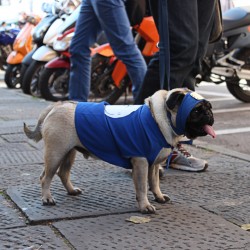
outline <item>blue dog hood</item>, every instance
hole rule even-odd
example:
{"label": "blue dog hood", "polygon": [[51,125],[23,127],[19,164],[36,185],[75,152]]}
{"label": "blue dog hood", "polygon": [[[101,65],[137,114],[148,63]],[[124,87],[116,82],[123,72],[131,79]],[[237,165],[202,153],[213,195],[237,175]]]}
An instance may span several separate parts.
{"label": "blue dog hood", "polygon": [[[195,106],[199,103],[205,100],[205,98],[198,94],[194,92],[188,92],[185,96],[178,110],[176,118],[176,127],[172,124],[172,120],[170,118],[171,124],[171,125],[176,134],[180,135],[184,135],[185,133],[185,128],[187,119],[190,114],[190,113]],[[168,116],[170,116],[170,112],[169,111]]]}

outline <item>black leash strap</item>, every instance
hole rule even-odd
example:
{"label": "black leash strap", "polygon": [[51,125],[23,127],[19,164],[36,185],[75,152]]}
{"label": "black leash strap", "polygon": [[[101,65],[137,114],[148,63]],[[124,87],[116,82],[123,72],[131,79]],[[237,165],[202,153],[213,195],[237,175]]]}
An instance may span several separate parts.
{"label": "black leash strap", "polygon": [[165,89],[170,90],[170,47],[169,40],[168,11],[168,7],[167,0],[158,0],[159,29],[160,39],[159,45],[159,49],[160,73],[160,83],[161,89]]}

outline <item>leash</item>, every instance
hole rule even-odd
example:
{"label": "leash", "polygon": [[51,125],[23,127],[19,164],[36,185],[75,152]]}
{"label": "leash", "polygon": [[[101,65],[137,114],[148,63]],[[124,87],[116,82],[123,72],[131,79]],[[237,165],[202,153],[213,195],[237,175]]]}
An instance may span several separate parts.
{"label": "leash", "polygon": [[[159,60],[160,82],[160,88],[170,90],[170,48],[169,38],[168,17],[168,7],[167,0],[158,0],[158,22],[160,38],[159,45]],[[169,167],[173,152],[173,148],[172,147],[172,151],[168,157],[166,164],[166,169],[170,168]]]}
{"label": "leash", "polygon": [[160,72],[160,85],[161,89],[165,89],[170,90],[170,48],[169,35],[168,14],[168,7],[167,0],[158,0],[158,4],[159,32],[160,36],[159,47],[159,60],[160,64],[159,68]]}

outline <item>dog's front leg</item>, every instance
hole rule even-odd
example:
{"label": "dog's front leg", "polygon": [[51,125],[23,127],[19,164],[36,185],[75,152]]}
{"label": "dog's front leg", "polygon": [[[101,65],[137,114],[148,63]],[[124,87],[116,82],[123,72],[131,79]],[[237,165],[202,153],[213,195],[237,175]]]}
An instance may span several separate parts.
{"label": "dog's front leg", "polygon": [[148,169],[148,163],[146,159],[147,158],[135,157],[131,159],[131,162],[133,166],[132,175],[135,187],[136,194],[136,198],[139,206],[140,211],[143,213],[155,213],[155,207],[150,204],[147,197],[147,189]]}
{"label": "dog's front leg", "polygon": [[154,165],[152,165],[149,169],[149,175],[148,177],[149,181],[149,185],[150,189],[152,192],[155,198],[155,202],[156,201],[160,203],[165,203],[169,201],[170,199],[168,195],[162,194],[161,190],[160,189],[159,173],[159,169],[160,165],[158,164]]}

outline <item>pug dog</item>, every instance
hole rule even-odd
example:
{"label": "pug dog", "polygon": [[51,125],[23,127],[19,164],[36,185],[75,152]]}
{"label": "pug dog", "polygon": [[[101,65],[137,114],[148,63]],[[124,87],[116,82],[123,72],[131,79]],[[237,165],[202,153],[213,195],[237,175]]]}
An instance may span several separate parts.
{"label": "pug dog", "polygon": [[32,132],[24,122],[24,131],[27,137],[36,141],[44,140],[44,154],[45,166],[40,178],[42,190],[42,201],[44,205],[55,205],[55,201],[50,192],[50,187],[53,176],[57,173],[69,195],[77,195],[81,193],[80,189],[73,186],[70,180],[70,171],[75,159],[76,152],[80,151],[87,158],[91,156],[121,167],[132,169],[132,176],[139,208],[142,213],[155,213],[156,209],[149,201],[147,197],[148,183],[157,203],[164,203],[171,200],[166,194],[162,194],[159,185],[159,168],[161,163],[166,161],[172,150],[185,135],[190,139],[208,135],[215,137],[215,133],[212,127],[214,121],[211,104],[198,94],[187,89],[176,89],[169,91],[161,90],[145,100],[145,105],[110,105],[104,102],[98,103],[68,102],[59,102],[48,107],[41,113],[36,126]]}

